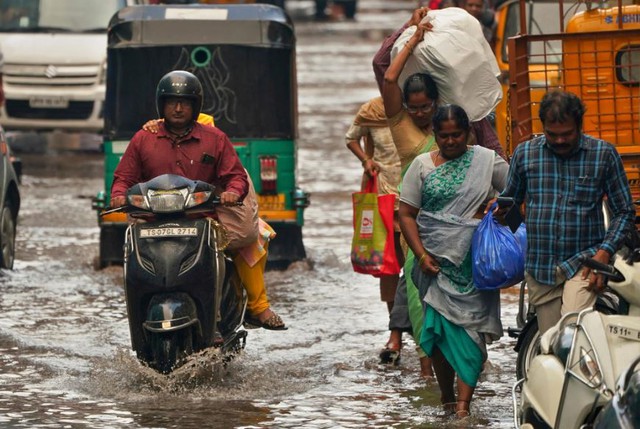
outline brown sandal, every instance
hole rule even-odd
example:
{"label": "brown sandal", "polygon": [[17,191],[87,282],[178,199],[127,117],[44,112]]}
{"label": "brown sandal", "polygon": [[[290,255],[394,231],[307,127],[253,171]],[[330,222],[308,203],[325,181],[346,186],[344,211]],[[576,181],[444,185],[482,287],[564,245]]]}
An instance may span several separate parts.
{"label": "brown sandal", "polygon": [[288,329],[281,318],[277,313],[273,312],[274,313],[262,322],[256,317],[247,317],[245,320],[246,323],[269,330],[286,330]]}
{"label": "brown sandal", "polygon": [[455,412],[456,418],[461,419],[465,418],[470,416],[470,412],[467,410],[458,410]]}
{"label": "brown sandal", "polygon": [[[469,408],[470,404],[470,401],[464,400],[458,400],[456,404],[456,408],[455,415],[457,419],[463,419],[470,416],[470,412]],[[458,407],[462,406],[462,408]]]}

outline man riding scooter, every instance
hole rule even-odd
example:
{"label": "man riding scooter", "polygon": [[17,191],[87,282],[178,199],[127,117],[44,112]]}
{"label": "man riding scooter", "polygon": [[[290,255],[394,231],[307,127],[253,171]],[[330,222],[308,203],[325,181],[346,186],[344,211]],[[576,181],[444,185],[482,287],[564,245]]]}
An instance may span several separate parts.
{"label": "man riding scooter", "polygon": [[[228,137],[217,128],[201,125],[196,121],[202,108],[203,96],[202,85],[196,76],[186,71],[172,71],[160,79],[156,92],[156,106],[160,117],[164,119],[157,134],[141,130],[133,136],[114,173],[114,179],[111,191],[111,207],[121,207],[126,203],[125,194],[132,185],[149,180],[163,174],[177,174],[193,180],[199,180],[209,183],[222,190],[219,196],[221,204],[229,209],[245,198],[250,191],[248,177]],[[265,291],[263,274],[267,256],[263,236],[259,236],[256,242],[240,249],[234,259],[234,264],[247,292],[250,317],[246,318],[250,324],[272,330],[287,329],[281,318],[270,308]]]}

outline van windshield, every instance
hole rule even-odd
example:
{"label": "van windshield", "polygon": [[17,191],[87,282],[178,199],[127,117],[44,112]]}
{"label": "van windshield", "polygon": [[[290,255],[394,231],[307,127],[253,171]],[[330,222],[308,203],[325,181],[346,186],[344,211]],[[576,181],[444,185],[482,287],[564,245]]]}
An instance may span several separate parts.
{"label": "van windshield", "polygon": [[1,0],[0,5],[0,32],[86,32],[105,31],[112,16],[121,8],[126,7],[126,0]]}

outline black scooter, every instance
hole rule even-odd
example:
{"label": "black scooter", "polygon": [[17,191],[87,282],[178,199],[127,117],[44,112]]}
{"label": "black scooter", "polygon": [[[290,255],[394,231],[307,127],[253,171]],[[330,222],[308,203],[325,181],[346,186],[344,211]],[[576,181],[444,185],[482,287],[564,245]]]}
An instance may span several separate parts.
{"label": "black scooter", "polygon": [[219,202],[211,185],[200,181],[193,181],[177,175],[161,175],[147,182],[135,185],[127,191],[127,205],[123,208],[131,217],[144,220],[132,223],[126,231],[124,249],[124,273],[126,300],[132,347],[139,360],[165,375],[183,364],[189,355],[211,347],[218,348],[226,358],[242,350],[246,344],[246,332],[243,326],[246,307],[246,296],[231,262],[221,249],[222,233],[213,220],[202,216],[205,212],[211,212]]}

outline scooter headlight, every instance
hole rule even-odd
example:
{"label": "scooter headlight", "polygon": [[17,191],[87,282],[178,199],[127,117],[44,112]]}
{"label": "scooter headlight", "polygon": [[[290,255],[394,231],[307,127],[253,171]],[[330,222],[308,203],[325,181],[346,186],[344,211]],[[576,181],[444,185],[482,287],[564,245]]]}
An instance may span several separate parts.
{"label": "scooter headlight", "polygon": [[204,191],[202,192],[196,192],[189,195],[186,204],[186,208],[189,208],[197,206],[206,202],[210,199],[212,192],[208,191]]}
{"label": "scooter headlight", "polygon": [[149,206],[147,202],[145,197],[142,195],[130,195],[126,198],[128,198],[128,203],[132,206],[145,210],[149,210]]}
{"label": "scooter headlight", "polygon": [[581,347],[580,352],[579,369],[586,380],[594,386],[599,386],[602,382],[602,374],[596,360],[590,355],[592,354]]}
{"label": "scooter headlight", "polygon": [[174,190],[148,190],[147,197],[149,206],[152,212],[159,213],[165,213],[178,212],[184,210],[188,194],[188,189],[176,189]]}

